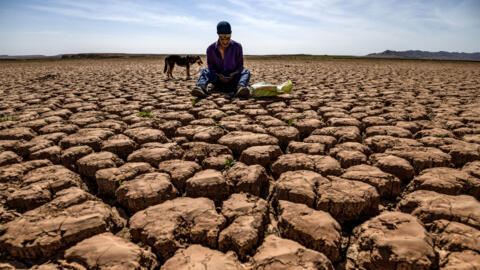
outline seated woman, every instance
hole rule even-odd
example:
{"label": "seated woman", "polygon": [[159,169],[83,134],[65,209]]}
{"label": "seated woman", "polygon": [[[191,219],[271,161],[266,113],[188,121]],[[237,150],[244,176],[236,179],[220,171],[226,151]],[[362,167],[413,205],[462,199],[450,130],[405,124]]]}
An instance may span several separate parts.
{"label": "seated woman", "polygon": [[231,39],[231,26],[227,21],[222,21],[217,24],[217,32],[219,39],[208,47],[206,52],[207,58],[208,68],[202,68],[196,87],[192,91],[192,95],[199,97],[206,97],[212,90],[216,89],[223,92],[228,92],[240,97],[247,97],[251,94],[248,85],[250,78],[250,72],[243,68],[243,52],[241,44]]}

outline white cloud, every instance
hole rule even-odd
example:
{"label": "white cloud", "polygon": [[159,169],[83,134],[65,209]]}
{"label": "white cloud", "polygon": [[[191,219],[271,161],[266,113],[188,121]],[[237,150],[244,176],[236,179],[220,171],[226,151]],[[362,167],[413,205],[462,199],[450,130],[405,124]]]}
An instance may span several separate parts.
{"label": "white cloud", "polygon": [[[248,10],[240,10],[230,7],[223,5],[219,5],[215,6],[215,12],[226,15],[228,17],[233,18],[241,27],[242,23],[244,27],[248,27],[252,31],[267,30],[269,29],[273,31],[286,31],[297,30],[296,25],[289,23],[283,22],[279,19],[265,11],[260,10],[256,9],[252,9],[247,4],[243,5]],[[212,8],[210,4],[198,4],[197,7],[203,10],[211,10]]]}
{"label": "white cloud", "polygon": [[120,2],[122,3],[107,1],[94,2],[68,1],[52,1],[53,5],[30,5],[27,7],[34,9],[58,14],[66,16],[92,20],[96,20],[137,23],[152,26],[168,26],[172,24],[179,24],[185,26],[207,27],[211,25],[211,22],[183,14],[171,14],[161,10],[168,10],[168,8],[160,6],[155,6],[155,12],[151,11],[152,7],[140,5],[130,2]]}

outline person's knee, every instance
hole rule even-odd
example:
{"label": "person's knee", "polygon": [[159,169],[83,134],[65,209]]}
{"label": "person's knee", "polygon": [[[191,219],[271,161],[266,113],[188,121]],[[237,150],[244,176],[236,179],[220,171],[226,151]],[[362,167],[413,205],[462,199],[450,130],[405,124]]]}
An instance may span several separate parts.
{"label": "person's knee", "polygon": [[250,75],[250,71],[247,69],[243,69],[241,73],[243,75]]}

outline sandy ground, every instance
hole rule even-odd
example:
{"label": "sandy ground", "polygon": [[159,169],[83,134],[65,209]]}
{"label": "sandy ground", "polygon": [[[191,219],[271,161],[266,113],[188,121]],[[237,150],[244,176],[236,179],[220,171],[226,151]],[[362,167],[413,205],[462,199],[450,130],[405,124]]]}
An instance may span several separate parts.
{"label": "sandy ground", "polygon": [[67,269],[251,269],[480,269],[480,72],[480,64],[457,62],[369,60],[246,60],[246,66],[252,73],[251,83],[265,81],[276,84],[291,79],[294,83],[293,93],[266,99],[232,99],[218,92],[198,101],[190,95],[200,68],[193,67],[191,79],[185,80],[185,69],[177,67],[174,72],[175,80],[165,80],[162,60],[131,60],[7,61],[0,63],[0,268]]}

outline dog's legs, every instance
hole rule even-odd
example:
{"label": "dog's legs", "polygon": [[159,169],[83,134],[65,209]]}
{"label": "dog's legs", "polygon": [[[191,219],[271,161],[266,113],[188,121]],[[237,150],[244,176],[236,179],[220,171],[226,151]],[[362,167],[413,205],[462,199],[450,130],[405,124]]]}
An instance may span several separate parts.
{"label": "dog's legs", "polygon": [[166,70],[167,76],[167,80],[170,79],[170,75],[171,71],[170,65],[168,62],[166,69],[167,67],[167,72]]}
{"label": "dog's legs", "polygon": [[172,63],[170,67],[170,75],[172,79],[174,79],[173,75],[173,71],[175,66],[175,63]]}
{"label": "dog's legs", "polygon": [[187,64],[186,68],[187,74],[186,80],[187,78],[187,80],[190,79],[190,66],[191,65]]}

